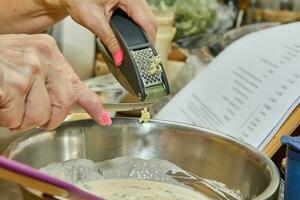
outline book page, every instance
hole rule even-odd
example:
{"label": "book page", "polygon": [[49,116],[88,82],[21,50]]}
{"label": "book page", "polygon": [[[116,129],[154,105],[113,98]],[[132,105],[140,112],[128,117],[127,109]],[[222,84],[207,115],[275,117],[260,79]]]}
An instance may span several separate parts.
{"label": "book page", "polygon": [[299,103],[300,91],[300,23],[293,23],[253,33],[237,41],[227,48],[204,70],[200,73],[186,86],[156,115],[155,119],[160,119],[185,123],[199,126],[230,135],[238,139],[246,142],[262,150],[267,143],[271,139],[278,129],[285,119]]}

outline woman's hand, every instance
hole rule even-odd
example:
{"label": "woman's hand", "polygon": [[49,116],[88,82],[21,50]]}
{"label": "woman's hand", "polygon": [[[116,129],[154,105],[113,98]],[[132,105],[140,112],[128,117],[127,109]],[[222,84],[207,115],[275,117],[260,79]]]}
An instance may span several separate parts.
{"label": "woman's hand", "polygon": [[74,72],[69,64],[60,52],[54,40],[50,36],[41,34],[35,35],[26,35],[22,34],[14,35],[11,34],[7,35],[0,35],[0,126],[8,128],[17,131],[24,131],[38,126],[48,129],[56,128],[65,118],[77,103],[88,112],[97,123],[104,125],[111,125],[111,120],[107,112],[103,110],[102,104],[98,97],[85,86]]}
{"label": "woman's hand", "polygon": [[117,66],[121,65],[123,55],[122,50],[109,24],[111,16],[116,8],[119,8],[126,12],[128,15],[130,17],[147,32],[154,45],[155,43],[157,30],[157,26],[155,22],[155,17],[152,12],[147,3],[146,0],[64,0],[62,1],[68,12],[72,17],[76,21],[80,24],[86,27],[97,35],[101,40],[110,50],[114,58],[115,63]]}
{"label": "woman's hand", "polygon": [[0,0],[0,34],[19,33],[37,33],[42,31],[59,21],[68,15],[71,15],[73,19],[90,30],[98,36],[111,52],[114,58],[115,64],[118,66],[122,64],[123,52],[109,25],[110,19],[115,9],[119,8],[126,12],[134,21],[142,27],[149,36],[153,44],[155,44],[157,28],[154,16],[146,1],[147,0]]}

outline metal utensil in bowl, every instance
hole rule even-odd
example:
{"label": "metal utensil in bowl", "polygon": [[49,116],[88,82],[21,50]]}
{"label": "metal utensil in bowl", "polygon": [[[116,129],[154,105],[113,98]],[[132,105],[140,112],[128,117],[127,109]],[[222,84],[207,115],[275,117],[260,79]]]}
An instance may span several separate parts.
{"label": "metal utensil in bowl", "polygon": [[[254,148],[250,146],[224,135],[204,129],[187,125],[169,122],[153,120],[144,124],[139,124],[138,119],[130,118],[113,118],[113,125],[109,127],[104,127],[96,125],[92,120],[85,120],[70,122],[66,122],[56,129],[52,131],[47,131],[38,129],[25,133],[11,144],[6,150],[4,154],[5,156],[26,164],[35,168],[40,168],[45,166],[50,163],[64,161],[79,158],[86,158],[98,162],[122,156],[129,156],[147,159],[157,158],[167,160],[201,178],[210,179],[223,183],[229,188],[239,190],[244,199],[259,200],[276,200],[279,183],[279,174],[277,169],[270,159]],[[23,191],[24,199],[28,199],[32,200],[36,198],[26,190]]]}

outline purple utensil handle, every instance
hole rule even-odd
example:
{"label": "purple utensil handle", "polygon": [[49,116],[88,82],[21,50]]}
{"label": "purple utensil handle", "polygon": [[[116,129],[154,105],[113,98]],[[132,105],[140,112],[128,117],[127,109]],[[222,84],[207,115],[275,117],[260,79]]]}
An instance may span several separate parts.
{"label": "purple utensil handle", "polygon": [[66,190],[69,194],[67,198],[73,200],[104,200],[103,198],[96,196],[81,189],[71,184],[50,176],[41,172],[40,171],[20,163],[6,158],[1,156],[0,157],[0,168],[3,168],[14,172],[34,179],[40,181],[44,182],[62,189]]}

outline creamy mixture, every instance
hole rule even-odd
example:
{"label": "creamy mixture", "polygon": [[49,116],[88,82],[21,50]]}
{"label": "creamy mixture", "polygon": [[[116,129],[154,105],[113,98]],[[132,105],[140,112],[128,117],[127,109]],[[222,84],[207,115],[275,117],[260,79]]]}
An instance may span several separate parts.
{"label": "creamy mixture", "polygon": [[79,186],[91,193],[109,200],[211,200],[203,195],[190,189],[167,183],[158,182],[145,180],[141,180],[125,179],[120,180],[114,179],[116,180],[103,180],[93,181],[84,183]]}
{"label": "creamy mixture", "polygon": [[[104,197],[109,200],[147,200],[151,199],[156,200],[201,200],[216,199],[206,197],[205,195],[217,194],[218,199],[231,200],[239,200],[243,199],[239,191],[227,188],[225,184],[212,180],[202,178],[188,172],[168,161],[159,159],[153,159],[147,160],[131,157],[121,157],[97,163],[86,159],[81,159],[69,160],[65,162],[56,163],[52,163],[41,169],[45,173],[84,188],[94,194]],[[182,183],[189,183],[190,179],[193,182],[197,181],[206,187],[201,188],[199,185],[192,188],[190,184],[186,185]],[[198,190],[200,192],[195,192],[193,188]],[[180,179],[180,183],[176,177]]]}

